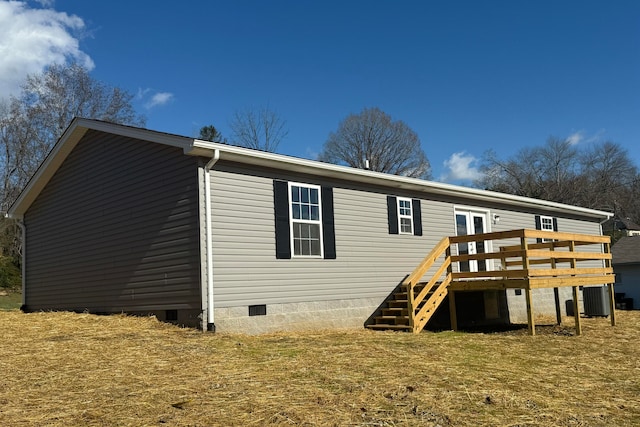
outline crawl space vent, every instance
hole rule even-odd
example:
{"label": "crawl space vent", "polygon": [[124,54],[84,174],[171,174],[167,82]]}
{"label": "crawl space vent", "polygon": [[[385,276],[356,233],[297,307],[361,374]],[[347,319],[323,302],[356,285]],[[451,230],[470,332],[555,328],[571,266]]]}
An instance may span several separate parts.
{"label": "crawl space vent", "polygon": [[252,305],[248,307],[249,311],[249,316],[259,316],[266,315],[266,305],[262,304],[263,305]]}

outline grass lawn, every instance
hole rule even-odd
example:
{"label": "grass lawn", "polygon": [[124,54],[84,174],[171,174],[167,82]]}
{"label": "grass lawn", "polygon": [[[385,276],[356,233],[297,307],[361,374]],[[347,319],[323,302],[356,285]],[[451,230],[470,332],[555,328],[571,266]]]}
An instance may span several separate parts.
{"label": "grass lawn", "polygon": [[361,330],[284,333],[256,336],[214,334],[179,328],[148,318],[62,313],[22,313],[18,311],[0,311],[0,425],[23,426],[221,426],[274,425],[401,426],[640,426],[640,312],[618,312],[618,326],[611,327],[607,318],[584,319],[582,336],[570,336],[571,328],[539,328],[537,337],[529,337],[525,330],[500,333],[455,333],[451,332],[411,334]]}
{"label": "grass lawn", "polygon": [[21,293],[17,292],[12,292],[2,291],[0,294],[0,310],[15,310],[19,309],[22,303],[20,298],[22,298]]}

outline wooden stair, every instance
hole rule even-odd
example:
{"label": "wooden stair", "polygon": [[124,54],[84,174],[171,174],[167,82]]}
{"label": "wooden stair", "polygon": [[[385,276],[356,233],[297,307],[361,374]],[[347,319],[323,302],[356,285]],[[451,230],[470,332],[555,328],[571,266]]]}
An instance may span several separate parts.
{"label": "wooden stair", "polygon": [[[401,284],[392,295],[381,310],[381,314],[375,317],[372,324],[365,326],[370,329],[381,330],[393,330],[414,332],[414,327],[410,318],[408,296],[409,284]],[[446,295],[446,289],[443,296],[441,292],[436,295],[437,286],[433,286],[427,292],[425,297],[420,304],[414,307],[414,313],[420,313],[424,308],[424,315],[420,318],[425,324],[430,319]],[[419,283],[414,286],[414,295],[418,295],[425,287],[428,283]]]}
{"label": "wooden stair", "polygon": [[[388,329],[419,333],[431,319],[442,302],[449,294],[451,328],[457,331],[457,319],[455,297],[457,292],[517,289],[525,289],[527,313],[530,334],[535,335],[535,325],[532,304],[532,290],[554,287],[558,325],[561,321],[560,303],[557,289],[561,287],[572,287],[576,328],[577,334],[581,334],[578,301],[579,286],[607,285],[609,289],[611,323],[615,326],[615,313],[614,290],[615,276],[611,262],[610,238],[606,236],[571,233],[562,233],[540,230],[519,229],[499,232],[443,237],[414,269],[389,295],[385,301],[367,321],[366,328],[381,330]],[[501,242],[518,239],[520,243],[500,246],[498,251],[452,255],[452,246],[473,242],[497,241]],[[452,271],[455,263],[486,260],[500,261],[500,269],[491,268],[480,271]],[[603,267],[594,267],[593,261],[601,262]],[[584,261],[593,263],[582,267],[578,265]],[[582,250],[575,249],[582,246],[587,246]]]}

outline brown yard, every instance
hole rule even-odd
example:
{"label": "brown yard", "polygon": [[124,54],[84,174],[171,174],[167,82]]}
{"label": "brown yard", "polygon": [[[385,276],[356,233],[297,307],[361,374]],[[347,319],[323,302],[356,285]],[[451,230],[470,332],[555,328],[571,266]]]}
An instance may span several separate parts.
{"label": "brown yard", "polygon": [[61,313],[23,314],[15,310],[0,312],[0,426],[113,426],[314,425],[360,426],[640,426],[640,312],[618,312],[618,326],[612,327],[607,319],[583,319],[583,336],[572,336],[572,328],[539,327],[535,337],[526,335],[526,330],[497,333],[397,333],[365,331],[331,331],[255,336],[206,334],[161,323],[152,318]]}

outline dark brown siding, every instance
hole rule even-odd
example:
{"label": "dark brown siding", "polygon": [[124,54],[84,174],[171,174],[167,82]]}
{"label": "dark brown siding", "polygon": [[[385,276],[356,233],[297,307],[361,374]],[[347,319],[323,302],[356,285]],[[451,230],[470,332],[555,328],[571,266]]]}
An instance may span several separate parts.
{"label": "dark brown siding", "polygon": [[26,213],[26,305],[28,310],[88,310],[94,312],[127,312],[184,309],[201,309],[197,167],[196,158],[183,155],[182,149],[93,131],[89,131],[71,153]]}

